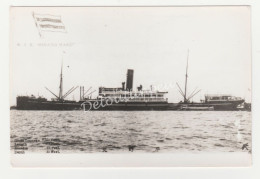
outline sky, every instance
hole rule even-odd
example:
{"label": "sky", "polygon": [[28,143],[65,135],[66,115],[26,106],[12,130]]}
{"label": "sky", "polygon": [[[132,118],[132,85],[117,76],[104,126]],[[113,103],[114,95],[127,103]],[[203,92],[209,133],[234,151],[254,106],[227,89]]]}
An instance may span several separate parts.
{"label": "sky", "polygon": [[[45,89],[46,86],[57,95],[59,90],[59,78],[62,58],[63,61],[64,92],[75,86],[84,86],[87,90],[90,86],[94,90],[93,97],[97,95],[98,87],[121,87],[121,82],[126,81],[126,75],[127,69],[134,69],[134,89],[141,84],[148,89],[152,85],[168,92],[167,97],[170,102],[179,102],[182,98],[178,91],[177,82],[184,89],[186,63],[189,49],[188,86],[188,95],[196,88],[202,90],[191,100],[198,101],[204,98],[204,94],[229,94],[244,98],[247,102],[251,102],[251,39],[250,8],[246,6],[207,7],[202,7],[40,7],[12,7],[10,11],[10,87],[11,93],[10,100],[12,105],[16,105],[16,96],[21,95],[28,95],[43,96],[49,99],[54,96]],[[32,13],[59,15],[66,28],[66,33],[54,32],[42,32],[40,37],[32,15]],[[79,88],[67,98],[79,100]]]}

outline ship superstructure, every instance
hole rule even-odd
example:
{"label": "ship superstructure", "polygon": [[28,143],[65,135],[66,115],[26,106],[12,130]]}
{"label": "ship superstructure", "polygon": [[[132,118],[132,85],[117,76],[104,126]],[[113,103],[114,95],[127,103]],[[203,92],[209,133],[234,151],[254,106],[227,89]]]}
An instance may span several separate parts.
{"label": "ship superstructure", "polygon": [[209,103],[224,103],[228,101],[230,102],[234,102],[244,100],[240,97],[236,97],[229,94],[206,94],[205,97],[205,101],[203,102],[211,104]]}
{"label": "ship superstructure", "polygon": [[158,91],[152,90],[152,85],[150,90],[144,90],[142,86],[137,87],[137,90],[133,90],[133,78],[134,70],[128,68],[127,74],[126,85],[125,87],[125,82],[122,82],[122,87],[113,88],[99,87],[99,91],[97,99],[88,99],[85,101],[86,109],[95,110],[168,110],[168,99],[164,96],[169,92]]}

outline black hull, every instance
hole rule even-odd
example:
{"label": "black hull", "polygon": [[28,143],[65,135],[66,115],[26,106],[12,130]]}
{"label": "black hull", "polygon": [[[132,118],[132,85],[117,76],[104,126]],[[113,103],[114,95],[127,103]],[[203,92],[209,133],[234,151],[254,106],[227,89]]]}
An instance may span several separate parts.
{"label": "black hull", "polygon": [[80,110],[80,104],[75,102],[76,103],[63,103],[47,101],[48,102],[32,102],[28,101],[30,102],[24,102],[23,104],[17,105],[16,109],[19,110]]}

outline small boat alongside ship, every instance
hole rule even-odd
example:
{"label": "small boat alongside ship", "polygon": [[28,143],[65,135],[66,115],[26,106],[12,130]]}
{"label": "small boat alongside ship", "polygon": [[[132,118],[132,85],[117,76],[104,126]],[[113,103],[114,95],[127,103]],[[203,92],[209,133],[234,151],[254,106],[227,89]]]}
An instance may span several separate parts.
{"label": "small boat alongside ship", "polygon": [[180,110],[191,111],[213,111],[214,109],[214,107],[212,106],[195,106],[185,105],[181,105],[180,108]]}

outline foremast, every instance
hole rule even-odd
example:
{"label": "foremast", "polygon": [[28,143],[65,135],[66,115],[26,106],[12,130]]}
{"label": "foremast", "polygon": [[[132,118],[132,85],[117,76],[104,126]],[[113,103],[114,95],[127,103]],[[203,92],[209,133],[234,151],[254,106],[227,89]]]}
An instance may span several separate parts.
{"label": "foremast", "polygon": [[63,73],[62,75],[63,69],[63,60],[62,58],[61,69],[60,80],[59,93],[59,100],[64,100],[63,97]]}
{"label": "foremast", "polygon": [[189,103],[191,98],[193,98],[196,94],[200,92],[202,90],[195,91],[198,89],[196,88],[187,98],[187,90],[188,74],[188,68],[189,54],[189,50],[188,48],[187,60],[186,69],[185,80],[185,84],[184,93],[177,82],[177,85],[179,89],[180,94],[182,95],[184,99],[184,103]]}
{"label": "foremast", "polygon": [[74,87],[73,87],[70,89],[63,95],[63,55],[62,58],[61,67],[60,80],[59,91],[59,95],[57,95],[50,90],[46,87],[45,88],[53,95],[54,95],[57,101],[64,101],[66,97],[70,94],[76,89],[78,88],[78,86]]}

